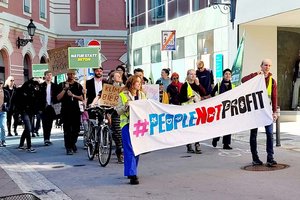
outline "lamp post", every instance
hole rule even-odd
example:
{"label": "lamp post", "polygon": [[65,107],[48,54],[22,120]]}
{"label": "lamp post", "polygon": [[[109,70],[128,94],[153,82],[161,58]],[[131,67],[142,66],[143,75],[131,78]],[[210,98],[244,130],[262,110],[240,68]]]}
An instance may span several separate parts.
{"label": "lamp post", "polygon": [[230,21],[232,24],[232,29],[234,29],[234,23],[236,12],[236,4],[237,0],[210,0],[210,5],[208,6],[213,6],[214,9],[219,8],[219,11],[220,9],[221,13],[226,14],[230,13]]}
{"label": "lamp post", "polygon": [[34,20],[30,19],[30,22],[27,27],[28,35],[32,38],[28,39],[20,39],[19,36],[17,40],[17,44],[18,50],[21,46],[25,46],[28,42],[33,42],[33,37],[35,33],[36,27],[33,23],[33,21]]}

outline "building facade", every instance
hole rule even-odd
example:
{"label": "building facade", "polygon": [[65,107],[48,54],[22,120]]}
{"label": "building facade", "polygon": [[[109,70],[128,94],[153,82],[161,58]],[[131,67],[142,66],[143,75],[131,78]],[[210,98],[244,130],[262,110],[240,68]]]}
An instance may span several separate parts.
{"label": "building facade", "polygon": [[[101,42],[102,64],[103,68],[108,71],[123,63],[127,63],[127,48],[126,44],[127,38],[126,17],[125,0],[78,0],[74,1],[70,0],[22,0],[18,1],[10,0],[0,0],[0,78],[4,79],[11,75],[15,77],[17,86],[32,77],[32,64],[46,63],[48,58],[47,50],[58,48],[68,44],[72,46],[86,46],[90,40],[97,40]],[[16,45],[17,38],[29,38],[27,31],[27,26],[32,18],[36,27],[36,31],[32,43],[29,42],[26,46],[18,48]]]}
{"label": "building facade", "polygon": [[[195,64],[198,59],[202,59],[205,63],[206,68],[212,69],[215,76],[215,81],[221,80],[221,73],[223,69],[232,67],[234,61],[236,56],[238,44],[243,35],[245,40],[244,57],[242,76],[259,70],[260,64],[263,58],[271,58],[273,62],[272,73],[278,84],[278,102],[282,110],[290,110],[293,96],[293,78],[295,62],[299,59],[300,41],[300,24],[299,20],[300,12],[300,2],[291,0],[284,1],[276,0],[267,0],[263,1],[255,0],[248,0],[236,1],[236,16],[233,28],[229,21],[230,15],[223,6],[217,7],[210,6],[211,0],[132,0],[127,2],[127,11],[129,18],[129,44],[128,48],[129,62],[132,70],[139,67],[144,69],[146,76],[153,74],[155,80],[159,78],[161,69],[167,67],[179,73],[181,81],[185,80],[187,70],[191,68],[196,68]],[[163,30],[176,30],[176,51],[162,51],[162,37],[161,35]],[[231,0],[213,0],[217,2],[227,3]]]}

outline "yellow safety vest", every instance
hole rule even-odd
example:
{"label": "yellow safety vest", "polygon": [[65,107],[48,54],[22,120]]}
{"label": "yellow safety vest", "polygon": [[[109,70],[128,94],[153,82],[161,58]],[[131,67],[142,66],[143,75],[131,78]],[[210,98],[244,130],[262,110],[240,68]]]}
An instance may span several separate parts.
{"label": "yellow safety vest", "polygon": [[271,101],[272,87],[272,76],[270,76],[269,79],[267,90],[268,96]]}
{"label": "yellow safety vest", "polygon": [[[193,91],[189,83],[187,82],[186,81],[187,85],[187,95],[188,99],[192,97],[193,95]],[[181,104],[182,105],[192,104],[194,102],[192,101],[188,101]]]}
{"label": "yellow safety vest", "polygon": [[[218,94],[220,94],[220,84],[222,83],[218,82],[218,92],[217,90]],[[234,84],[230,84],[232,85],[232,89],[236,88],[235,87],[235,85]]]}
{"label": "yellow safety vest", "polygon": [[[120,116],[120,126],[122,129],[125,125],[129,124],[129,114],[130,113],[126,112],[121,115]],[[125,92],[121,92],[119,95],[121,99],[123,105],[125,105],[126,104],[128,100],[125,94],[123,93]]]}

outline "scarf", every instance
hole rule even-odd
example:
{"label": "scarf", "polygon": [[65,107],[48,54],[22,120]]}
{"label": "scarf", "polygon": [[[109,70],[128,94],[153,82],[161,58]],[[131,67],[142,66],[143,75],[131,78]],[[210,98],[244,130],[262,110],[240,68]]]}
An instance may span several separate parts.
{"label": "scarf", "polygon": [[178,92],[180,92],[181,88],[181,86],[184,84],[180,82],[176,82],[178,83],[172,81],[171,84],[173,86],[177,88]]}

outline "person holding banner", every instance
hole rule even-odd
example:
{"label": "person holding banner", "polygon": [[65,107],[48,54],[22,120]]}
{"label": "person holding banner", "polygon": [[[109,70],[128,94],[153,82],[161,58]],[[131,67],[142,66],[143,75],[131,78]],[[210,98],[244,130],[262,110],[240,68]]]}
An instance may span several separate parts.
{"label": "person holding banner", "polygon": [[[196,71],[193,69],[191,69],[187,71],[187,75],[186,82],[182,85],[179,96],[181,104],[181,105],[185,105],[199,102],[201,100],[201,96],[204,96],[205,94],[205,90],[201,84],[200,84],[199,80],[196,76]],[[195,150],[193,149],[191,144],[188,144],[187,147],[187,153],[192,153],[201,154],[200,144],[201,143],[197,142],[195,144]]]}
{"label": "person holding banner", "polygon": [[135,156],[133,150],[130,138],[129,127],[129,115],[130,115],[129,111],[130,101],[133,101],[142,99],[146,99],[146,95],[142,91],[142,79],[137,75],[132,75],[127,81],[123,90],[119,95],[118,105],[116,109],[117,113],[120,115],[120,126],[122,129],[122,138],[124,153],[124,175],[130,179],[130,184],[135,185],[140,183],[137,176],[137,171],[139,156]]}
{"label": "person holding banner", "polygon": [[[272,63],[271,59],[263,59],[261,64],[260,67],[260,71],[253,73],[250,74],[242,78],[241,83],[245,82],[258,75],[263,74],[264,74],[267,91],[270,102],[272,106],[273,115],[273,121],[277,121],[277,86],[276,81],[272,78],[272,74],[270,70]],[[267,161],[266,165],[270,167],[271,167],[277,164],[273,157],[274,152],[273,149],[273,122],[269,125],[265,126],[266,136],[266,145],[267,157]],[[254,165],[263,165],[263,163],[259,158],[257,148],[257,136],[258,128],[254,128],[256,129],[251,129],[250,134],[250,147],[252,155],[253,162],[251,163]]]}
{"label": "person holding banner", "polygon": [[[213,97],[217,94],[221,94],[234,88],[235,87],[231,82],[231,77],[232,73],[230,69],[226,68],[228,69],[223,70],[223,80],[220,82],[216,84],[211,93],[212,98]],[[231,134],[223,136],[223,149],[230,150],[233,148],[230,146],[231,140]],[[217,142],[219,141],[220,137],[215,137],[217,138],[213,138],[212,142],[212,146],[215,147],[217,146]]]}
{"label": "person holding banner", "polygon": [[167,88],[167,92],[169,97],[169,104],[180,105],[179,95],[181,88],[183,84],[184,83],[179,82],[179,74],[175,72],[171,74],[171,82]]}

